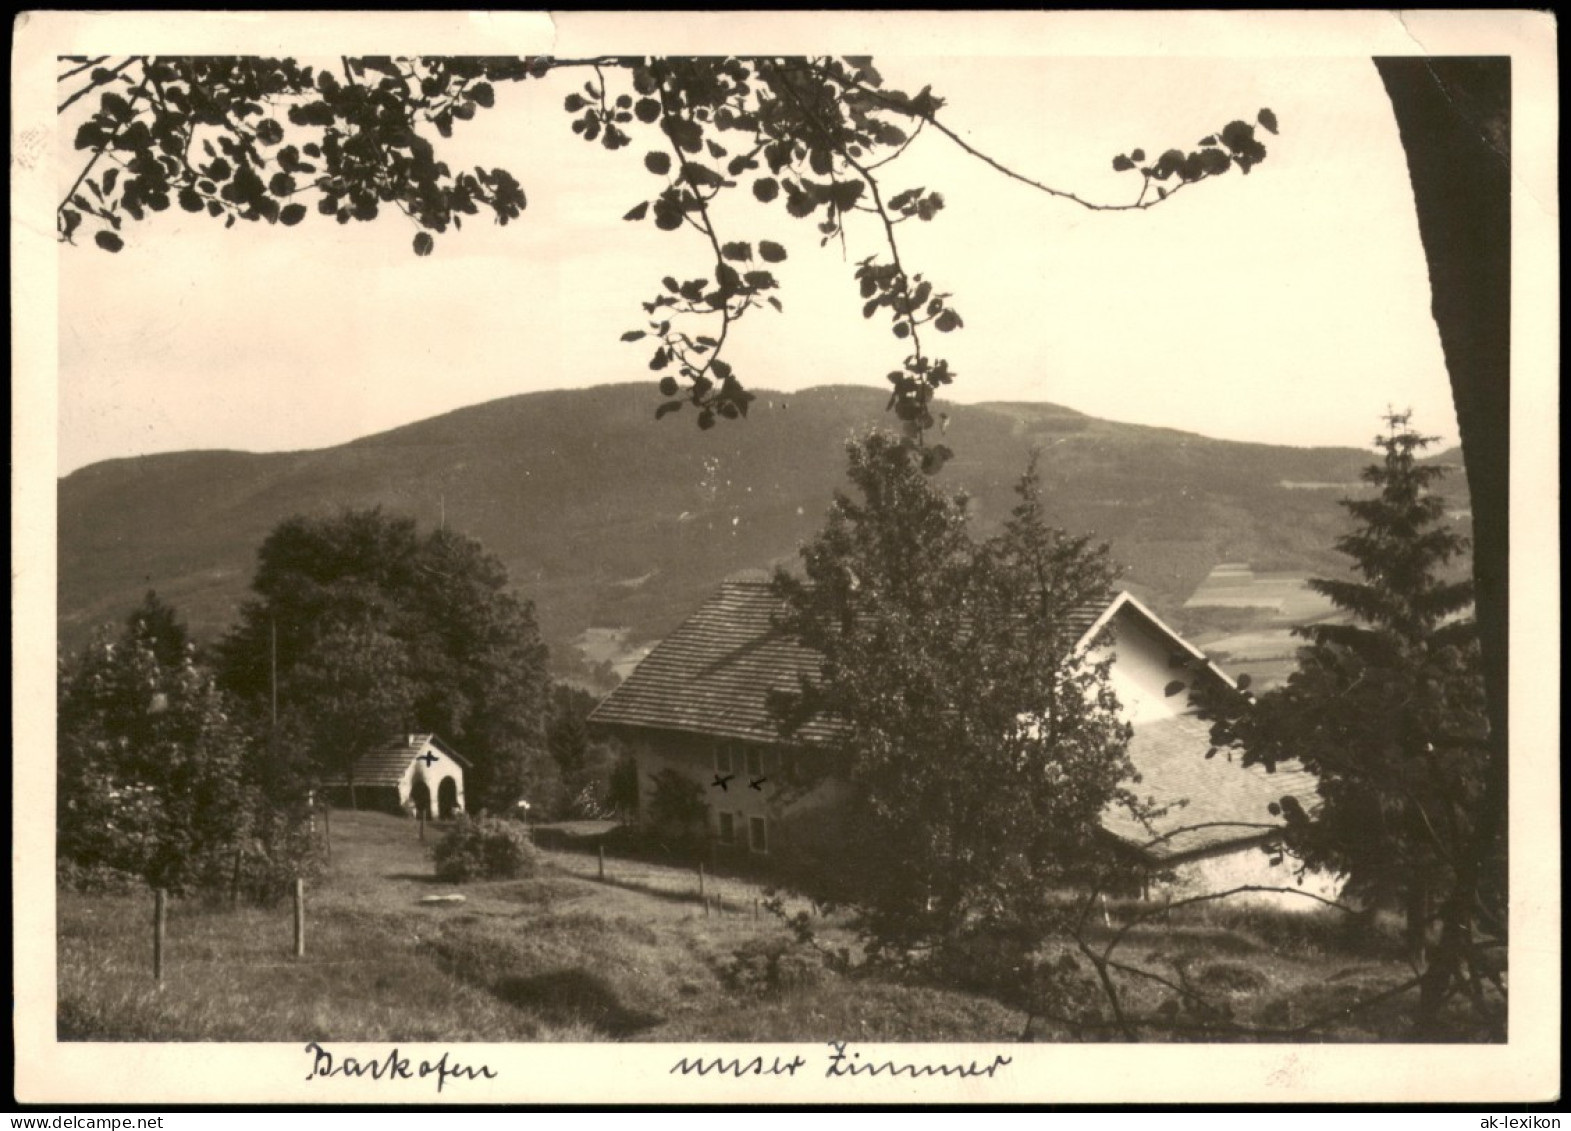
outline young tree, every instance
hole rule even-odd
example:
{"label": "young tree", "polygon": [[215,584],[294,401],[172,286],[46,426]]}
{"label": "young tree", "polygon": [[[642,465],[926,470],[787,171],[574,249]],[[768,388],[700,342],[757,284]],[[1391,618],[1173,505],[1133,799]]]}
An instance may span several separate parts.
{"label": "young tree", "polygon": [[421,538],[413,522],[372,509],[318,519],[298,517],[284,521],[263,542],[253,586],[257,596],[220,647],[224,683],[249,704],[262,725],[268,725],[275,678],[281,718],[306,740],[319,766],[336,771],[369,744],[408,728],[441,733],[475,765],[466,789],[474,806],[508,812],[519,797],[553,789],[554,769],[543,743],[547,658],[530,604],[512,595],[504,566],[474,541],[442,529]]}
{"label": "young tree", "polygon": [[[814,223],[821,245],[842,238],[844,222],[860,212],[873,218],[886,250],[855,267],[866,317],[883,311],[906,354],[890,376],[893,409],[913,428],[932,424],[928,405],[954,374],[923,340],[963,326],[948,294],[903,261],[895,227],[909,220],[930,221],[944,206],[942,192],[893,187],[885,170],[925,129],[1006,176],[1054,198],[1102,211],[1152,208],[1191,184],[1238,169],[1245,173],[1267,156],[1253,123],[1238,119],[1208,133],[1194,148],[1170,148],[1149,158],[1141,148],[1112,157],[1114,169],[1138,175],[1139,187],[1122,203],[1094,203],[1014,171],[971,145],[938,118],[944,102],[926,87],[914,96],[888,87],[870,58],[344,57],[322,67],[280,58],[85,56],[62,58],[60,113],[80,105],[73,143],[85,162],[57,209],[57,232],[66,243],[90,232],[97,247],[117,253],[127,223],[175,206],[234,226],[239,220],[297,226],[315,210],[342,223],[373,220],[398,210],[415,226],[414,252],[431,255],[437,235],[480,214],[502,224],[518,219],[528,203],[520,182],[504,168],[455,170],[439,159],[436,142],[497,102],[499,86],[572,75],[562,103],[576,136],[611,150],[635,148],[656,187],[622,219],[696,234],[712,256],[708,275],[684,279],[667,276],[643,308],[648,319],[622,339],[653,342],[649,368],[661,374],[659,416],[693,404],[700,427],[746,414],[751,398],[723,355],[734,324],[753,311],[781,306],[771,265],[787,258],[784,246],[723,231],[713,204],[733,192]],[[1275,115],[1262,109],[1255,122],[1274,134]]]}
{"label": "young tree", "polygon": [[847,829],[853,846],[835,859],[834,877],[841,897],[863,909],[871,939],[895,951],[951,943],[975,927],[1007,928],[1039,939],[1055,922],[1051,893],[1066,880],[1102,863],[1099,818],[1132,772],[1124,751],[1128,735],[1101,665],[1077,648],[1067,614],[1078,606],[1107,599],[1113,574],[1104,551],[1045,526],[1034,471],[1021,480],[1021,502],[1003,534],[979,546],[969,534],[965,496],[947,494],[923,471],[923,451],[913,442],[876,432],[849,446],[852,495],[837,493],[825,527],[803,551],[805,580],[779,572],[775,586],[788,605],[781,626],[823,657],[818,676],[777,704],[787,731],[816,714],[839,718],[848,729],[837,757],[857,789]]}
{"label": "young tree", "polygon": [[176,892],[215,887],[231,881],[235,851],[247,848],[253,859],[247,875],[254,874],[260,860],[295,875],[310,847],[298,834],[298,815],[273,809],[255,788],[255,749],[211,675],[185,654],[170,664],[162,660],[144,622],[134,616],[117,638],[103,632],[85,651],[62,662],[59,675],[57,856],[62,863],[89,871],[104,869],[133,874],[152,885]]}
{"label": "young tree", "polygon": [[1441,948],[1430,963],[1425,998],[1429,1009],[1466,973],[1460,965],[1472,955],[1472,930],[1482,916],[1494,932],[1503,932],[1503,843],[1477,844],[1486,771],[1489,731],[1477,643],[1470,620],[1456,619],[1471,603],[1471,582],[1445,580],[1443,568],[1466,548],[1466,539],[1445,522],[1444,502],[1429,489],[1448,469],[1418,460],[1432,439],[1411,429],[1408,413],[1390,413],[1387,432],[1374,440],[1384,458],[1363,472],[1375,494],[1342,502],[1359,525],[1336,544],[1351,559],[1357,580],[1315,580],[1311,584],[1354,618],[1351,624],[1309,625],[1297,673],[1253,704],[1221,709],[1213,737],[1242,750],[1245,764],[1296,760],[1319,778],[1318,806],[1308,811],[1286,796],[1277,807],[1287,820],[1286,844],[1308,867],[1347,874],[1350,890],[1373,901],[1405,907],[1412,950],[1423,961],[1426,934],[1437,917],[1442,925]]}

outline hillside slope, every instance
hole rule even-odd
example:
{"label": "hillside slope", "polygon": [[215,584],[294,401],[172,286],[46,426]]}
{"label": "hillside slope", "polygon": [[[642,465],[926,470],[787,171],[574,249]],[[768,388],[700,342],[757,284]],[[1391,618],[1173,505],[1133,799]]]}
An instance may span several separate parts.
{"label": "hillside slope", "polygon": [[[177,605],[200,640],[222,633],[245,598],[258,544],[287,515],[376,505],[474,535],[505,562],[520,593],[534,600],[560,670],[571,668],[572,641],[591,626],[626,627],[633,642],[667,633],[728,573],[788,561],[816,528],[843,473],[845,439],[870,424],[892,425],[876,388],[822,387],[787,397],[762,391],[749,419],[700,433],[687,413],[656,423],[652,388],[638,384],[522,395],[464,409],[331,449],[290,453],[187,452],[101,462],[62,478],[59,485],[59,618],[62,647],[77,647],[96,624],[123,617],[149,586]],[[1040,447],[1043,484],[1057,523],[1110,540],[1133,585],[1163,610],[1176,610],[1218,562],[1247,562],[1262,570],[1336,571],[1341,563],[1330,546],[1345,524],[1336,499],[1353,490],[1370,453],[1354,449],[1301,449],[1220,441],[1170,430],[1106,422],[1047,404],[951,406],[944,440],[957,454],[942,478],[971,492],[984,529],[1006,515],[1030,449]],[[1466,509],[1462,476],[1446,481],[1459,513]]]}

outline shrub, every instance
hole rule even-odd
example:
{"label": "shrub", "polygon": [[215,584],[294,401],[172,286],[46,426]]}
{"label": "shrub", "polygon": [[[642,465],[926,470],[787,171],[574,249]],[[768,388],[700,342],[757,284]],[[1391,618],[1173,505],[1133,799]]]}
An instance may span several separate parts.
{"label": "shrub", "polygon": [[470,819],[460,815],[453,828],[431,849],[437,876],[445,881],[460,883],[476,879],[513,879],[531,875],[537,870],[538,860],[525,828],[517,822],[493,818]]}
{"label": "shrub", "polygon": [[807,947],[783,938],[757,938],[749,941],[733,952],[732,958],[722,970],[723,981],[734,991],[756,997],[766,997],[814,987],[822,983],[827,975],[823,957]]}

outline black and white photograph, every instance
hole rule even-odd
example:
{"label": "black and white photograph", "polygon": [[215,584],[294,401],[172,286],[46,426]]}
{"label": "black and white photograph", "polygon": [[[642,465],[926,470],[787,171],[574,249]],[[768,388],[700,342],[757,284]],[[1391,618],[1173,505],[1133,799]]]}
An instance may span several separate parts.
{"label": "black and white photograph", "polygon": [[1560,971],[1557,118],[1553,17],[1538,13],[689,13],[294,14],[50,12],[18,17],[13,60],[13,863],[17,1097],[30,1102],[629,1103],[1533,1102],[1558,1096]]}

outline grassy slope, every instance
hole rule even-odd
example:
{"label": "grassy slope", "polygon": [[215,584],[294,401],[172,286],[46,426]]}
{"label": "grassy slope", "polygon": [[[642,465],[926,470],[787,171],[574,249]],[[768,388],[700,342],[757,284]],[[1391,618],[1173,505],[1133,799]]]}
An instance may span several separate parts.
{"label": "grassy slope", "polygon": [[[290,514],[378,504],[433,526],[444,512],[447,525],[477,537],[504,560],[518,589],[536,601],[548,642],[560,650],[590,625],[628,626],[634,643],[670,632],[729,572],[793,559],[797,545],[815,530],[843,473],[843,442],[856,428],[889,421],[876,389],[828,387],[790,396],[762,392],[749,420],[699,433],[688,415],[655,424],[651,388],[642,384],[524,395],[475,406],[335,448],[295,453],[186,452],[99,463],[60,481],[59,613],[62,644],[77,647],[94,625],[123,617],[150,585],[178,606],[200,638],[221,633],[245,596],[258,546],[272,526]],[[1352,449],[1298,449],[1216,441],[1169,430],[1110,423],[1047,404],[952,405],[945,440],[958,454],[944,477],[972,492],[984,526],[1006,515],[1029,449],[1042,448],[1042,474],[1056,522],[1110,539],[1134,582],[1161,607],[1177,607],[1218,561],[1251,560],[1259,568],[1335,569],[1330,544],[1344,521],[1333,492],[1285,489],[1280,480],[1351,483],[1368,455]]]}
{"label": "grassy slope", "polygon": [[[462,905],[420,906],[421,896],[455,890],[434,880],[411,823],[374,813],[335,814],[333,871],[308,893],[307,958],[294,962],[289,907],[228,911],[175,902],[169,919],[167,983],[161,992],[150,983],[149,897],[61,894],[59,917],[60,1038],[89,1040],[648,1041],[876,1040],[1007,1041],[1019,1037],[1025,1015],[983,994],[821,973],[816,983],[773,995],[740,989],[724,975],[736,949],[786,936],[775,920],[750,914],[756,889],[739,879],[710,880],[730,906],[727,914],[707,917],[692,897],[694,877],[684,870],[624,860],[608,860],[609,884],[596,883],[593,857],[553,852],[540,875],[526,880],[466,885]],[[1403,966],[1390,956],[1347,949],[1333,925],[1320,918],[1241,912],[1133,930],[1122,956],[1224,996],[1243,1016],[1285,1024],[1342,1004],[1401,977]],[[1402,1002],[1341,1028],[1339,1039],[1370,1039],[1402,1032]],[[1129,981],[1124,990],[1132,1012],[1152,1012],[1160,1002],[1156,986]],[[824,922],[827,942],[849,941],[843,928]],[[1055,1036],[1039,1022],[1037,1039]]]}

